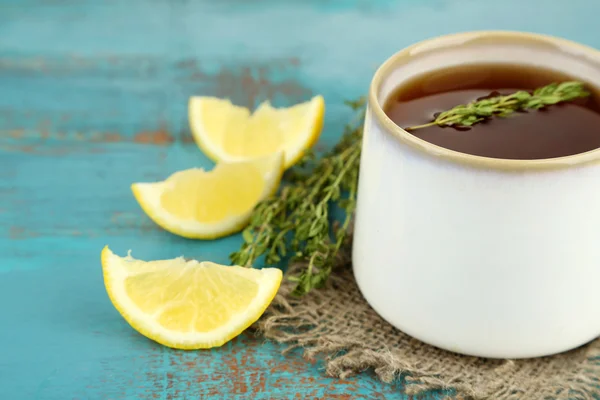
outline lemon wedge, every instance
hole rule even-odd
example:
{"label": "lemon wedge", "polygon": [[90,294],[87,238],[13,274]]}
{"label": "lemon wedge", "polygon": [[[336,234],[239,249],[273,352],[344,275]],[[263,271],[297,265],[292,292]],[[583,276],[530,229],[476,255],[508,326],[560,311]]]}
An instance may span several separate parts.
{"label": "lemon wedge", "polygon": [[202,169],[192,169],[176,172],[164,181],[151,183],[134,183],[131,188],[136,199],[145,213],[158,225],[169,232],[183,237],[201,239],[213,239],[240,231],[248,222],[252,211],[258,202],[273,194],[277,189],[281,179],[283,158],[281,152],[271,156],[244,162],[220,163],[212,170],[207,172]]}
{"label": "lemon wedge", "polygon": [[191,97],[189,101],[189,120],[192,133],[197,144],[205,154],[216,162],[241,161],[272,154],[279,151],[285,154],[284,167],[288,168],[299,160],[305,151],[317,141],[322,130],[325,106],[323,96],[316,96],[309,101],[286,108],[273,108],[268,101],[261,103],[252,114],[248,108],[233,105],[229,100],[212,97]]}
{"label": "lemon wedge", "polygon": [[281,270],[274,268],[255,269],[236,266],[229,267],[209,262],[187,261],[182,258],[145,262],[128,256],[123,258],[116,255],[106,246],[101,253],[101,257],[105,286],[111,302],[127,322],[139,333],[165,346],[180,349],[196,349],[218,347],[240,334],[261,316],[276,294],[282,279]]}

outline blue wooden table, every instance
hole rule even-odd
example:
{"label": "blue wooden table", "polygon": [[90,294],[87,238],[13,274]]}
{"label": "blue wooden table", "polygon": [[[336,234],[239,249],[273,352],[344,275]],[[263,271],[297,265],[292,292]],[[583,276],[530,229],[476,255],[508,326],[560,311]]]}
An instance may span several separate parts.
{"label": "blue wooden table", "polygon": [[[182,239],[161,231],[141,213],[128,188],[132,182],[161,180],[176,170],[197,166],[212,166],[192,141],[187,125],[186,101],[190,95],[217,95],[249,107],[268,97],[277,105],[289,105],[321,92],[327,101],[326,127],[318,148],[325,148],[335,142],[348,115],[341,101],[364,94],[376,66],[398,49],[428,37],[465,30],[492,29],[525,30],[558,35],[600,48],[600,3],[596,0],[506,0],[493,2],[477,0],[194,0],[54,0],[0,0],[0,396],[1,400],[264,398],[373,398],[404,399],[400,383],[385,386],[368,373],[345,380],[326,378],[319,363],[305,363],[297,353],[282,357],[279,346],[245,334],[217,350],[185,353],[164,348],[136,334],[113,309],[104,290],[99,260],[100,249],[106,244],[122,255],[129,249],[142,260],[184,256],[226,263],[228,254],[240,244],[239,236],[207,243]],[[422,397],[436,399],[441,395],[433,393]]]}

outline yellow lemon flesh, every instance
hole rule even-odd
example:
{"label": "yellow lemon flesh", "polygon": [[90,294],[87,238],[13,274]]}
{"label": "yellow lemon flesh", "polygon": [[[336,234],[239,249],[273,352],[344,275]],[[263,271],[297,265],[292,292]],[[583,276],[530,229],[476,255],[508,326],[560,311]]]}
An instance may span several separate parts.
{"label": "yellow lemon flesh", "polygon": [[187,238],[212,239],[240,231],[248,222],[252,211],[258,202],[273,194],[277,189],[281,179],[283,157],[281,153],[270,156],[243,162],[219,163],[213,170],[208,172],[201,169],[190,169],[174,173],[166,181],[151,183],[136,183],[131,186],[136,199],[146,214],[157,224],[167,231]]}
{"label": "yellow lemon flesh", "polygon": [[306,149],[310,148],[318,139],[322,130],[325,106],[323,96],[316,96],[309,101],[286,108],[273,108],[268,101],[264,102],[252,113],[247,108],[234,105],[228,100],[211,97],[191,97],[189,101],[189,120],[192,133],[197,144],[206,155],[217,162],[246,160],[269,155],[279,151],[284,153],[284,167],[288,168],[301,158]]}
{"label": "yellow lemon flesh", "polygon": [[143,335],[165,346],[180,349],[200,349],[220,346],[240,334],[261,316],[276,294],[282,279],[281,270],[274,268],[254,269],[235,266],[230,267],[209,262],[187,261],[182,258],[145,262],[128,256],[123,258],[114,254],[107,246],[103,250],[101,256],[105,286],[110,299],[117,310],[134,329]]}

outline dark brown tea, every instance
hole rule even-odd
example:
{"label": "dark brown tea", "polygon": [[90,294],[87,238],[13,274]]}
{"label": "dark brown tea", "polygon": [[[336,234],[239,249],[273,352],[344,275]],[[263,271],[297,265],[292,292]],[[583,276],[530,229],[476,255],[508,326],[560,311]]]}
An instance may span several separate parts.
{"label": "dark brown tea", "polygon": [[[600,148],[600,104],[594,87],[585,86],[593,94],[589,97],[546,107],[538,111],[516,112],[505,118],[495,117],[466,129],[460,128],[432,126],[411,131],[413,135],[434,144],[453,150],[480,156],[508,159],[541,159],[572,155]],[[436,114],[497,92],[501,95],[507,95],[520,90],[532,90],[549,84],[575,80],[574,78],[555,71],[518,65],[508,65],[480,64],[444,69],[422,75],[402,85],[390,96],[384,107],[385,113],[400,127],[406,128],[431,122]]]}

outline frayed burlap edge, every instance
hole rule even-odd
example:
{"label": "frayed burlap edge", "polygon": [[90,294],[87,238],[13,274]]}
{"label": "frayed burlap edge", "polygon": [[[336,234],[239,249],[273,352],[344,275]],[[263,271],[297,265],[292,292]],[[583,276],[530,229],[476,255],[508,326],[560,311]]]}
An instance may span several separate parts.
{"label": "frayed burlap edge", "polygon": [[[295,285],[285,279],[278,294],[265,314],[256,325],[264,337],[288,345],[285,349],[303,348],[305,358],[313,359],[317,356],[324,356],[328,376],[343,378],[371,369],[383,382],[391,382],[402,374],[405,378],[404,391],[408,394],[418,394],[428,390],[445,389],[454,389],[457,398],[512,400],[520,399],[593,399],[600,395],[600,339],[572,351],[549,357],[524,360],[491,360],[459,355],[435,348],[414,339],[394,328],[375,313],[366,302],[359,291],[350,268],[345,267],[336,270],[325,287],[298,298],[290,295]],[[294,274],[299,267],[292,266],[286,274]]]}

